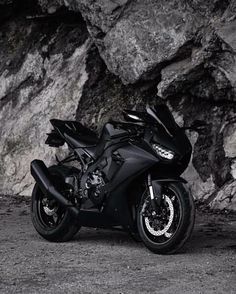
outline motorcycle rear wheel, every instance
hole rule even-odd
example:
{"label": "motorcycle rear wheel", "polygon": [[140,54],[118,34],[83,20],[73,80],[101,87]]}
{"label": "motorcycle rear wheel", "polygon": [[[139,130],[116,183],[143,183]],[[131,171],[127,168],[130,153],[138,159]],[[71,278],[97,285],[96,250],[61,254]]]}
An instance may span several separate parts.
{"label": "motorcycle rear wheel", "polygon": [[181,182],[174,182],[172,183],[168,183],[163,189],[163,198],[161,206],[158,209],[158,211],[154,211],[150,201],[150,197],[146,190],[143,196],[137,213],[137,225],[139,234],[143,242],[148,249],[157,254],[172,254],[178,251],[186,242],[190,237],[194,226],[195,214],[194,200],[192,196]]}
{"label": "motorcycle rear wheel", "polygon": [[[68,210],[62,207],[54,200],[48,199],[47,195],[44,195],[39,186],[35,184],[32,194],[31,201],[31,217],[33,225],[38,233],[45,239],[49,241],[56,242],[65,242],[70,240],[78,231],[80,227],[75,219],[71,215]],[[49,171],[52,176],[54,182],[60,190],[63,189],[64,177],[64,172],[63,167],[57,166],[53,166],[49,168]]]}

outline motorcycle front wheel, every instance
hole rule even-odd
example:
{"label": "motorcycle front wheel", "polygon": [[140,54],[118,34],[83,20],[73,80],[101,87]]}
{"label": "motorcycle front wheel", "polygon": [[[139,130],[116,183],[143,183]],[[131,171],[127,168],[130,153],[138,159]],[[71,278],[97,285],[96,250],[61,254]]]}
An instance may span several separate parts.
{"label": "motorcycle front wheel", "polygon": [[172,254],[181,249],[191,235],[193,229],[195,217],[195,210],[193,197],[188,191],[182,183],[178,182],[164,184],[163,189],[161,205],[155,210],[151,204],[150,197],[148,191],[145,191],[142,197],[137,214],[137,225],[139,234],[143,242],[148,249],[157,254]]}

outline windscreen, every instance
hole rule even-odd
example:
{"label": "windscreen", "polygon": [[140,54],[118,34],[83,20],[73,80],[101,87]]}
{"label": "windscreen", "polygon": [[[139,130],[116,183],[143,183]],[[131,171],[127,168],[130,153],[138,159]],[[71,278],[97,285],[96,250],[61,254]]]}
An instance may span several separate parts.
{"label": "windscreen", "polygon": [[166,127],[170,130],[176,130],[178,127],[177,123],[176,123],[172,114],[169,109],[166,105],[158,105],[160,106],[155,106],[155,111],[158,117]]}
{"label": "windscreen", "polygon": [[162,104],[162,105],[155,106],[153,107],[147,106],[147,111],[158,123],[164,127],[169,134],[173,134],[179,127],[175,121],[169,109],[166,105]]}

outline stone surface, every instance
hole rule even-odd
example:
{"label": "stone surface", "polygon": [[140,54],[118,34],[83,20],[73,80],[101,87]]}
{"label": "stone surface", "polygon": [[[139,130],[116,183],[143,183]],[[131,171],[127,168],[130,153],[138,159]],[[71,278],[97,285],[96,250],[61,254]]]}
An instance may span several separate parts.
{"label": "stone surface", "polygon": [[192,162],[184,174],[184,177],[189,180],[191,190],[196,199],[209,202],[216,196],[215,192],[225,188],[223,187],[232,182],[235,171],[234,158],[235,146],[234,119],[235,121],[236,106],[234,102],[229,102],[221,104],[215,105],[206,100],[199,100],[197,104],[193,102],[195,98],[193,97],[182,96],[173,98],[169,102],[170,108],[179,114],[182,114],[184,121],[184,125],[190,126],[195,120],[203,121],[206,125],[198,134],[195,132],[191,132],[188,134],[194,148],[192,156]]}
{"label": "stone surface", "polygon": [[[74,118],[79,100],[81,96],[83,86],[87,79],[86,66],[86,55],[91,43],[85,27],[75,25],[71,28],[65,24],[27,22],[21,18],[11,21],[1,28],[4,35],[0,41],[1,50],[0,67],[0,135],[1,139],[0,150],[0,190],[10,194],[20,194],[29,195],[31,191],[33,180],[30,174],[29,167],[30,161],[34,158],[44,158],[48,164],[53,163],[55,150],[44,144],[46,134],[50,129],[49,119],[53,118],[70,119]],[[18,27],[22,27],[19,33]]]}
{"label": "stone surface", "polygon": [[85,124],[93,128],[98,131],[100,131],[104,123],[111,119],[116,120],[123,119],[122,110],[125,109],[131,109],[134,107],[142,107],[147,98],[156,98],[156,90],[155,85],[149,84],[141,86],[124,86],[119,79],[108,71],[103,61],[99,55],[97,50],[94,45],[88,53],[87,64],[88,80],[83,88],[83,93],[77,109],[77,120],[81,121]]}
{"label": "stone surface", "polygon": [[234,37],[232,24],[222,24],[230,20],[234,20],[232,16],[235,9],[234,1],[227,1],[229,0],[207,2],[202,0],[190,0],[192,1],[176,0],[167,1],[161,0],[156,1],[148,0],[121,0],[117,1],[111,0],[107,1],[101,0],[92,1],[78,0],[74,1],[70,0],[61,0],[55,1],[40,0],[41,7],[48,9],[51,5],[58,7],[64,5],[75,11],[80,11],[87,23],[89,31],[94,41],[98,47],[101,55],[110,71],[119,76],[124,83],[134,83],[141,79],[151,79],[159,77],[160,70],[168,64],[175,60],[183,59],[190,56],[192,47],[201,45],[201,38],[208,44],[211,38],[208,41],[208,35],[213,33],[217,29],[219,34],[228,35],[228,30],[231,30],[232,36],[228,38]]}
{"label": "stone surface", "polygon": [[[45,133],[51,128],[47,120],[53,116],[64,118],[76,118],[99,132],[104,122],[111,118],[119,119],[123,108],[142,107],[150,96],[155,100],[157,92],[168,105],[180,123],[186,126],[198,120],[206,123],[206,127],[198,134],[192,131],[188,134],[194,146],[191,164],[183,176],[189,181],[191,190],[195,198],[208,204],[215,209],[220,208],[235,209],[235,188],[236,170],[235,140],[236,116],[236,10],[235,1],[175,0],[135,0],[52,0],[26,1],[19,6],[19,1],[1,1],[0,16],[0,115],[0,134],[1,138],[0,151],[0,191],[6,193],[29,194],[32,181],[29,175],[28,163],[32,158],[40,157],[50,163],[55,150],[44,147]],[[86,24],[81,18],[82,14]]]}
{"label": "stone surface", "polygon": [[0,24],[10,17],[12,15],[14,8],[14,1],[12,0],[0,0]]}
{"label": "stone surface", "polygon": [[46,1],[44,0],[38,0],[38,2],[40,6],[41,7],[43,12],[46,12],[50,14],[54,13],[60,8],[64,5],[63,1],[55,0]]}
{"label": "stone surface", "polygon": [[[122,6],[122,17],[118,17],[112,13],[112,22],[98,22],[95,17],[95,22],[90,20],[92,17],[90,11],[94,9],[88,9],[89,5],[87,1],[79,6],[85,19],[89,21],[90,25],[90,32],[94,39],[110,71],[120,76],[124,83],[133,83],[137,81],[141,78],[146,78],[158,75],[158,69],[162,67],[164,63],[174,59],[178,53],[185,51],[188,43],[192,40],[197,28],[205,21],[202,18],[192,15],[185,9],[185,5],[180,1],[148,1],[131,1]],[[100,18],[107,20],[104,7],[100,6],[100,11],[104,12]],[[98,33],[97,27],[101,31]]]}
{"label": "stone surface", "polygon": [[232,158],[236,158],[236,123],[231,123],[225,131],[224,136],[224,148],[226,157]]}
{"label": "stone surface", "polygon": [[[168,100],[168,105],[180,125],[190,125],[196,120],[204,121],[207,125],[199,134],[195,132],[187,132],[194,149],[191,162],[183,177],[188,180],[191,191],[195,198],[201,201],[211,202],[216,195],[216,191],[224,190],[224,185],[228,185],[232,180],[236,171],[233,157],[235,150],[235,146],[234,142],[235,138],[235,128],[233,122],[235,118],[236,106],[234,102],[223,103],[217,106],[212,104],[207,100],[203,100],[194,105],[193,98],[183,96]],[[87,60],[87,70],[89,77],[83,89],[83,94],[77,112],[77,119],[81,121],[85,124],[99,130],[105,121],[111,118],[118,119],[122,117],[121,113],[122,109],[136,106],[141,108],[148,98],[155,98],[155,84],[145,84],[147,88],[139,86],[124,86],[116,77],[108,72],[95,49],[92,49]]]}
{"label": "stone surface", "polygon": [[190,94],[198,98],[217,100],[236,100],[236,59],[235,55],[236,33],[236,22],[234,21],[221,26],[219,30],[215,32],[209,32],[208,41],[199,48],[192,48],[191,56],[183,60],[172,63],[161,71],[162,76],[161,81],[158,85],[158,94],[165,98],[180,94]]}
{"label": "stone surface", "polygon": [[210,207],[213,209],[218,209],[220,210],[227,209],[236,211],[236,181],[234,181],[226,185],[217,193],[215,198],[214,199],[210,204]]}

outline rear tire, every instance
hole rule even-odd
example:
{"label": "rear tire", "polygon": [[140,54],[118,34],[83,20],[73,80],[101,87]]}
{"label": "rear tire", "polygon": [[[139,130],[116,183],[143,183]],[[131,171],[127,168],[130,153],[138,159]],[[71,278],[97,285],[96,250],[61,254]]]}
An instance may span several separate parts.
{"label": "rear tire", "polygon": [[[43,204],[43,203],[49,199],[45,196],[38,185],[39,184],[35,184],[32,194],[31,203],[31,216],[32,222],[37,232],[45,239],[49,241],[56,242],[62,242],[69,241],[76,234],[80,227],[75,219],[71,215],[66,208],[59,206],[57,202],[53,200],[55,204],[52,208],[47,210]],[[52,176],[55,185],[57,185],[57,188],[62,189],[64,182],[64,175],[65,171],[64,167],[56,166],[49,167],[49,171]],[[58,219],[54,224],[55,214],[57,214]],[[53,214],[53,210],[55,211]]]}
{"label": "rear tire", "polygon": [[159,211],[157,216],[153,216],[153,208],[151,207],[149,194],[146,191],[143,196],[137,214],[137,225],[140,236],[143,242],[148,249],[157,254],[171,254],[176,252],[184,245],[191,235],[194,226],[195,214],[194,199],[182,183],[179,182],[167,183],[164,193],[165,195],[163,198],[163,213],[165,217],[164,218]]}

